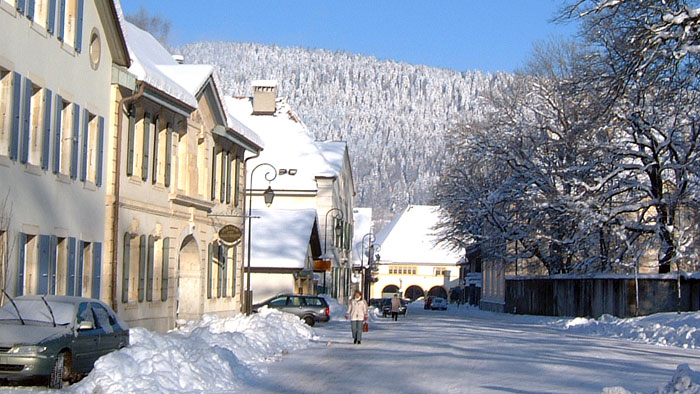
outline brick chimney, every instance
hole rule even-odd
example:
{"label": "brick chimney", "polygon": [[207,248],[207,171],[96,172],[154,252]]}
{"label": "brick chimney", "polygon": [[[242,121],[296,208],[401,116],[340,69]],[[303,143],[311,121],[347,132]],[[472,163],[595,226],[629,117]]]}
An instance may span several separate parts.
{"label": "brick chimney", "polygon": [[276,110],[276,102],[278,87],[278,82],[275,80],[258,80],[252,82],[253,88],[253,115],[267,115],[274,114]]}

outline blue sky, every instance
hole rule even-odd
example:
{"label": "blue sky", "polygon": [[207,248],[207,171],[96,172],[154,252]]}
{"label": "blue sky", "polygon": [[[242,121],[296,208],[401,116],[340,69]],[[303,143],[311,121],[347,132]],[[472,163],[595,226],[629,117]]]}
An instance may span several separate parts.
{"label": "blue sky", "polygon": [[172,22],[171,46],[196,41],[237,41],[346,51],[416,64],[423,64],[457,70],[513,71],[522,65],[534,42],[544,40],[553,35],[570,36],[575,34],[575,26],[550,23],[551,19],[562,4],[562,0],[440,0],[427,1],[407,0],[303,0],[293,1],[271,0],[210,0],[199,2],[180,0],[121,0],[125,14],[136,12],[142,4],[151,14],[159,14]]}

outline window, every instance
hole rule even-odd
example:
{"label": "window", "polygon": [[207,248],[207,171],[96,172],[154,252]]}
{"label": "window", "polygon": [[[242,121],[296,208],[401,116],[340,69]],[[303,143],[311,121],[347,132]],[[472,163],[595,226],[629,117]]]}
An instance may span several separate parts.
{"label": "window", "polygon": [[17,295],[32,294],[37,294],[39,269],[38,264],[38,236],[24,233],[19,233],[18,248],[19,246],[18,261],[18,270]]}
{"label": "window", "polygon": [[182,190],[186,190],[187,184],[187,168],[188,170],[187,155],[188,151],[187,146],[187,133],[183,133],[178,136],[177,156],[177,167],[178,171],[177,176],[177,189]]}
{"label": "window", "polygon": [[153,133],[154,124],[150,113],[144,113],[144,117],[142,123],[143,132],[141,136],[141,141],[136,140],[140,145],[142,154],[140,162],[141,174],[141,178],[143,181],[147,181],[149,173],[150,153],[151,152],[150,137]]}
{"label": "window", "polygon": [[235,162],[233,178],[233,199],[234,205],[236,208],[239,204],[240,194],[239,190],[241,181],[241,161],[236,154],[233,159]]}
{"label": "window", "polygon": [[55,294],[60,295],[66,295],[68,272],[68,242],[67,238],[58,238],[55,247],[56,260],[55,290]]}
{"label": "window", "polygon": [[209,168],[207,166],[207,161],[208,144],[210,140],[205,139],[201,139],[198,144],[197,153],[198,170],[197,189],[198,194],[203,197],[201,198],[206,198],[207,194],[207,181]]}
{"label": "window", "polygon": [[89,52],[90,64],[95,71],[99,66],[100,61],[101,57],[101,42],[100,38],[99,33],[96,29],[93,29],[91,35],[89,45]]}
{"label": "window", "polygon": [[0,68],[0,155],[4,156],[8,156],[9,152],[11,136],[12,118],[12,103],[13,99],[12,78],[12,73],[5,69]]}
{"label": "window", "polygon": [[55,126],[56,134],[58,137],[55,141],[54,156],[55,164],[57,163],[58,172],[65,175],[70,174],[71,160],[71,152],[73,143],[72,128],[74,121],[74,106],[67,101],[59,100],[60,97],[57,97],[57,112],[60,111],[60,115]]}
{"label": "window", "polygon": [[82,0],[59,0],[59,3],[64,6],[60,11],[61,18],[58,26],[62,28],[59,31],[59,37],[63,42],[68,44],[79,50],[82,38]]}
{"label": "window", "polygon": [[92,297],[91,290],[93,270],[94,266],[93,262],[95,258],[94,251],[95,253],[93,242],[78,241],[77,269],[76,278],[77,279],[75,295],[79,296]]}
{"label": "window", "polygon": [[146,239],[143,235],[139,237],[133,234],[125,233],[124,238],[124,244],[122,274],[122,302],[137,301],[142,301],[144,280],[142,273],[145,273],[145,264],[147,248]]}
{"label": "window", "polygon": [[165,152],[165,157],[164,180],[164,185],[166,188],[170,187],[171,182],[172,170],[172,155],[173,135],[172,128],[169,122],[166,127]]}
{"label": "window", "polygon": [[95,328],[100,328],[109,333],[113,331],[112,326],[114,323],[114,321],[107,310],[99,304],[95,303],[91,303],[93,313],[94,313],[95,324]]}
{"label": "window", "polygon": [[434,267],[435,276],[442,276],[449,275],[449,271],[447,268],[443,267],[436,267],[435,269]]}
{"label": "window", "polygon": [[413,266],[390,266],[389,269],[389,274],[404,275],[416,275],[417,271],[417,267]]}
{"label": "window", "polygon": [[[221,180],[219,188],[219,193],[220,195],[219,200],[222,204],[226,201],[227,189],[230,184],[230,180],[228,179],[230,171],[230,167],[228,158],[229,154],[227,151],[221,151],[219,154],[220,172],[221,176],[220,177]],[[230,191],[228,194],[230,201]]]}
{"label": "window", "polygon": [[[47,25],[49,14],[49,0],[34,0],[33,4],[35,9],[31,10],[32,14],[31,19],[37,24],[43,27]],[[33,2],[29,2],[30,7]],[[28,17],[30,11],[28,8]]]}
{"label": "window", "polygon": [[211,185],[210,183],[211,189],[211,194],[210,198],[213,202],[216,198],[217,184],[217,154],[218,156],[217,150],[215,146],[212,147],[211,166]]}
{"label": "window", "polygon": [[287,301],[287,297],[278,297],[269,302],[270,307],[274,307],[285,306]]}
{"label": "window", "polygon": [[160,176],[163,172],[162,163],[162,159],[158,159],[164,157],[164,131],[161,130],[159,117],[155,116],[153,120],[153,142],[152,165],[151,164],[152,171],[151,180],[152,184],[163,183]]}

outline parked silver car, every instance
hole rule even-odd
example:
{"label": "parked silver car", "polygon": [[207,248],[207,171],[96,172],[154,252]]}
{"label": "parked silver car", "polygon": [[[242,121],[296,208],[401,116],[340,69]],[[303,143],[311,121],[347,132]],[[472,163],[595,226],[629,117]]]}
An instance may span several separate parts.
{"label": "parked silver car", "polygon": [[91,371],[96,361],[100,356],[129,345],[129,334],[127,325],[104,303],[95,299],[67,296],[24,296],[13,298],[6,296],[3,306],[0,310],[0,380],[17,381],[37,378],[54,388],[61,387],[64,381],[72,382]]}
{"label": "parked silver car", "polygon": [[271,308],[278,309],[285,312],[294,314],[304,321],[307,325],[312,326],[317,322],[325,322],[329,321],[329,307],[326,301],[322,297],[305,295],[297,295],[285,294],[276,296],[261,303],[253,305],[253,311],[256,312],[264,306]]}

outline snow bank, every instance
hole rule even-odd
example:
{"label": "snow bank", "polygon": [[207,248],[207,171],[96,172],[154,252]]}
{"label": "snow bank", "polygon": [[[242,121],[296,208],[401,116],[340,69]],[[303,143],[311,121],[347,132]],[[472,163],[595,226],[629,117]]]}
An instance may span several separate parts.
{"label": "snow bank", "polygon": [[554,325],[571,333],[589,335],[624,338],[636,341],[668,346],[676,346],[686,348],[700,348],[700,312],[687,312],[682,314],[672,313],[662,313],[643,317],[622,319],[607,315],[603,315],[599,319],[577,318],[557,321]]}
{"label": "snow bank", "polygon": [[141,328],[130,329],[130,346],[102,357],[96,362],[94,370],[83,380],[69,388],[69,392],[80,393],[112,393],[135,392],[164,393],[225,392],[233,391],[245,380],[264,371],[264,363],[273,360],[285,353],[305,347],[314,336],[313,330],[295,316],[264,307],[259,313],[248,316],[240,315],[229,318],[219,318],[214,315],[205,315],[202,320],[189,322],[183,326],[166,334],[160,334]]}
{"label": "snow bank", "polygon": [[[670,382],[653,393],[658,394],[696,394],[700,393],[700,373],[694,371],[686,364],[679,364]],[[607,387],[603,389],[603,394],[635,394],[622,387],[617,386],[613,387]]]}
{"label": "snow bank", "polygon": [[347,308],[346,306],[339,303],[336,299],[331,297],[327,295],[321,295],[326,301],[329,306],[330,312],[330,320],[345,320],[345,315]]}

